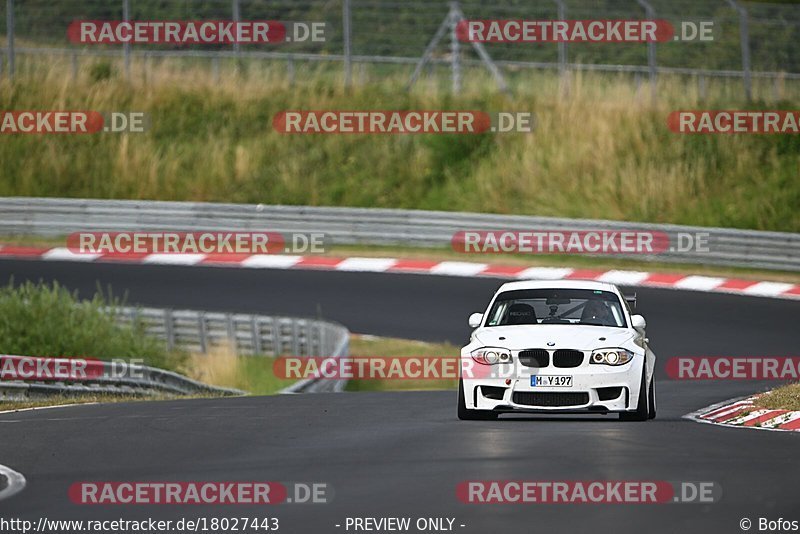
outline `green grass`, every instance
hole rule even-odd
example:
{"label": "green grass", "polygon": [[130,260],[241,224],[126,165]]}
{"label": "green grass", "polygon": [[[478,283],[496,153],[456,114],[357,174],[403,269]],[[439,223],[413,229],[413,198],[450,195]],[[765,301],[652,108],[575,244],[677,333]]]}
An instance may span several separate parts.
{"label": "green grass", "polygon": [[800,382],[783,386],[759,396],[754,402],[755,407],[767,409],[800,410]]}
{"label": "green grass", "polygon": [[[384,338],[369,336],[352,336],[350,344],[350,355],[365,357],[435,357],[458,358],[460,354],[459,348],[453,345],[444,343],[429,343],[418,341],[390,338]],[[354,392],[361,391],[395,391],[418,390],[455,390],[457,386],[457,380],[447,379],[403,380],[358,379],[349,381],[346,387],[346,391]]]}
{"label": "green grass", "polygon": [[[225,69],[218,84],[202,66],[165,63],[150,64],[146,82],[137,63],[133,83],[122,80],[116,67],[111,79],[93,81],[88,63],[73,82],[64,63],[38,64],[22,69],[16,85],[4,85],[0,95],[0,109],[78,109],[146,111],[153,124],[146,134],[75,136],[6,135],[0,145],[0,195],[183,200],[279,204],[415,208],[646,221],[792,231],[800,231],[800,181],[797,176],[800,136],[689,136],[670,133],[665,117],[674,109],[744,107],[737,83],[710,82],[708,99],[702,102],[694,85],[678,78],[661,80],[659,104],[651,106],[646,89],[640,93],[626,76],[590,74],[572,76],[570,98],[560,98],[557,77],[537,72],[512,72],[515,97],[498,96],[484,74],[467,72],[464,96],[452,98],[437,81],[424,81],[411,94],[400,90],[406,76],[396,75],[372,79],[348,92],[340,89],[337,70],[329,66],[299,67],[297,84],[289,85],[282,65],[255,62],[246,69]],[[534,134],[430,135],[284,135],[272,131],[272,116],[285,109],[410,109],[414,108],[531,111],[538,117]],[[786,81],[776,102],[772,100],[772,85],[756,83],[757,102],[746,107],[796,108],[800,99],[797,87]]]}
{"label": "green grass", "polygon": [[275,358],[263,356],[251,356],[237,355],[231,346],[218,346],[213,348],[206,354],[192,354],[184,366],[183,371],[189,376],[200,381],[217,386],[239,389],[253,395],[265,395],[274,394],[295,382],[294,380],[283,379],[275,375],[273,369]]}
{"label": "green grass", "polygon": [[0,354],[47,357],[79,357],[106,360],[118,359],[139,360],[145,365],[174,370],[183,364],[184,356],[178,352],[168,352],[161,341],[144,335],[143,325],[139,324],[129,327],[120,326],[105,308],[109,307],[113,311],[123,301],[99,290],[89,299],[82,299],[56,282],[52,284],[26,282],[15,286],[12,281],[7,286],[0,288]]}

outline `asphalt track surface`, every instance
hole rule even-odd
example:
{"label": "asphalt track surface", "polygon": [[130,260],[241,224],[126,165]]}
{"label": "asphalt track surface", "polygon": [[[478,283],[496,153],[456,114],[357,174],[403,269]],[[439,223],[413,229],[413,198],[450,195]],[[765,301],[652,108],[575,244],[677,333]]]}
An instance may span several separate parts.
{"label": "asphalt track surface", "polygon": [[[646,315],[651,346],[659,358],[659,414],[654,422],[630,423],[603,416],[501,418],[491,422],[457,422],[455,415],[455,392],[366,393],[197,400],[78,407],[0,415],[0,462],[24,474],[29,484],[23,492],[0,503],[0,517],[83,519],[273,516],[281,519],[281,532],[343,533],[346,517],[455,517],[455,532],[740,532],[739,519],[750,518],[758,532],[758,518],[800,520],[798,434],[725,428],[691,422],[680,416],[713,403],[767,388],[768,382],[678,382],[667,379],[662,369],[668,357],[700,355],[779,356],[798,355],[800,303],[753,297],[639,288],[639,312]],[[315,316],[341,321],[354,332],[461,343],[468,337],[467,315],[483,308],[500,280],[415,275],[69,263],[0,260],[0,280],[55,280],[88,296],[99,285],[112,285],[116,295],[126,291],[130,304]],[[137,506],[89,507],[70,503],[66,488],[78,481],[254,480],[325,482],[334,488],[335,498],[327,504],[262,507]],[[714,504],[604,505],[468,505],[457,501],[455,487],[461,480],[632,480],[711,481],[722,486],[722,499]]]}

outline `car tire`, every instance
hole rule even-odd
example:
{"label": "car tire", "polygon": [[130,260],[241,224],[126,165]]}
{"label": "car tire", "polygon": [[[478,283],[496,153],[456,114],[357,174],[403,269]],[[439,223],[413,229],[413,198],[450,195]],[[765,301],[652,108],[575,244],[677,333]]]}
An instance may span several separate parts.
{"label": "car tire", "polygon": [[463,380],[459,378],[458,401],[458,418],[461,420],[492,420],[497,419],[497,414],[491,411],[485,410],[471,410],[466,407],[464,391]]}
{"label": "car tire", "polygon": [[654,375],[651,380],[651,384],[649,392],[649,402],[648,419],[656,419],[656,380]]}
{"label": "car tire", "polygon": [[623,412],[618,415],[621,421],[646,421],[649,417],[648,402],[650,394],[647,387],[646,388],[647,383],[645,378],[646,374],[646,369],[643,369],[639,398],[638,401],[636,411],[632,412]]}

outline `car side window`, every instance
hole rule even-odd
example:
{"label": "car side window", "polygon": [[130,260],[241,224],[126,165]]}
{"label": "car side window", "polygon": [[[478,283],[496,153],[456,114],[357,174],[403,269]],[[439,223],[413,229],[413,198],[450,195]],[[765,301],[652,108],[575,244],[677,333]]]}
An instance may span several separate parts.
{"label": "car side window", "polygon": [[508,303],[504,301],[499,303],[494,306],[494,313],[489,319],[487,326],[494,326],[499,325],[501,321],[505,314]]}

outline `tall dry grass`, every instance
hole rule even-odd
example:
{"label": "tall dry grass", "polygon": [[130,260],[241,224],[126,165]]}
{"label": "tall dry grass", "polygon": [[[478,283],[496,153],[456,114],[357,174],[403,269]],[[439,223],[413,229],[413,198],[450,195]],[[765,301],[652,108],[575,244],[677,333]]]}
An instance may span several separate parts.
{"label": "tall dry grass", "polygon": [[[24,62],[16,84],[0,83],[0,109],[91,109],[103,111],[147,111],[152,120],[147,134],[76,136],[4,136],[0,141],[0,195],[19,195],[155,199],[290,204],[369,206],[456,210],[633,220],[800,231],[800,144],[795,136],[679,136],[666,130],[666,116],[674,109],[763,107],[792,109],[800,99],[797,85],[756,80],[756,103],[744,104],[737,81],[709,81],[704,98],[694,78],[663,78],[659,81],[659,100],[652,103],[648,86],[623,75],[572,74],[568,96],[556,74],[528,71],[509,71],[514,97],[498,94],[485,71],[467,70],[463,96],[450,97],[445,69],[423,78],[411,93],[404,91],[408,68],[357,67],[355,88],[343,91],[338,64],[297,64],[293,81],[282,63],[223,62],[217,72],[204,62],[135,61],[131,80],[125,80],[120,64],[85,61],[74,77],[69,60]],[[282,135],[272,131],[271,118],[282,109],[477,109],[491,111],[534,111],[538,124],[534,134],[369,136],[349,135]]]}
{"label": "tall dry grass", "polygon": [[273,369],[274,357],[237,355],[232,342],[210,347],[206,354],[190,354],[183,370],[190,377],[203,382],[222,387],[236,388],[252,394],[273,394],[292,384],[294,380],[286,380],[275,376]]}

